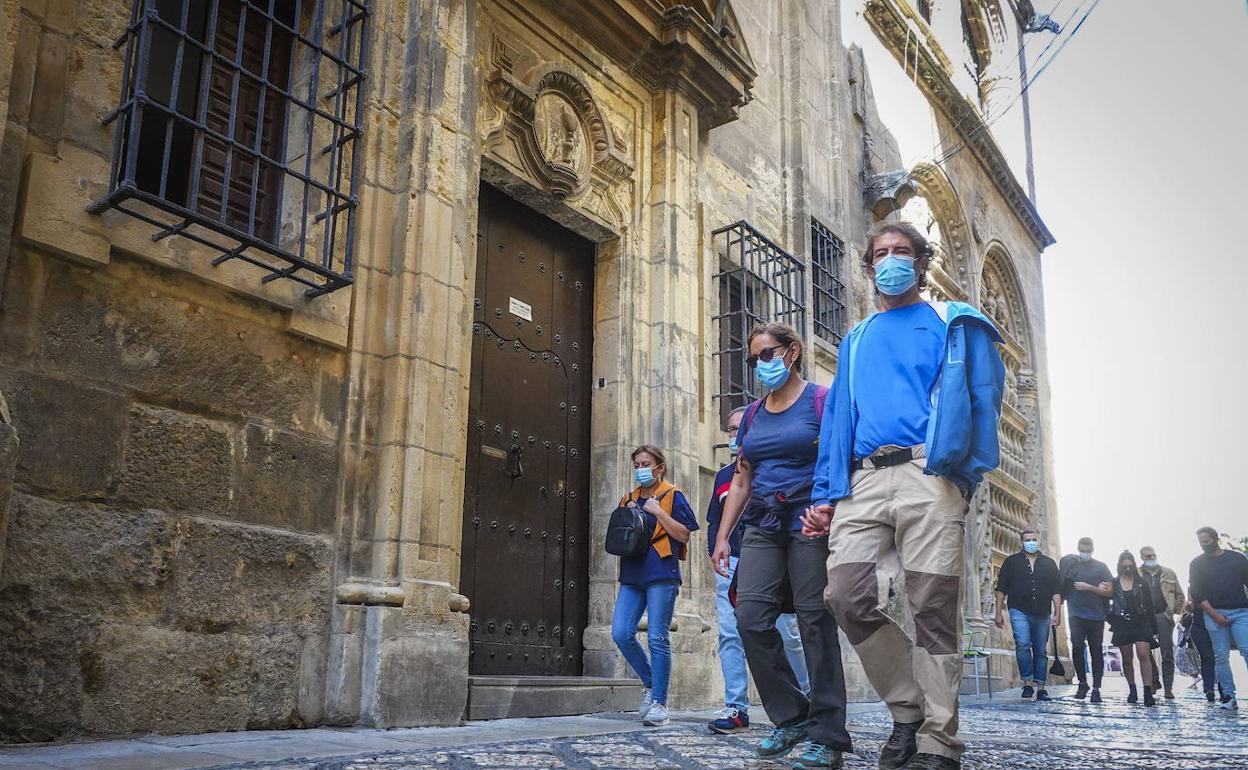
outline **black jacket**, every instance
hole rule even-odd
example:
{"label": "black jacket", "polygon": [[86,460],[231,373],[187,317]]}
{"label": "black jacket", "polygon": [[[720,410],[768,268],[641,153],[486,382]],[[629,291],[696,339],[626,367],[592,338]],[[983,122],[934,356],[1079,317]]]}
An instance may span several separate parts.
{"label": "black jacket", "polygon": [[999,573],[996,590],[1006,595],[1009,608],[1018,610],[1032,616],[1043,617],[1052,615],[1052,597],[1061,592],[1061,577],[1056,563],[1049,557],[1039,553],[1036,558],[1034,571],[1025,552],[1018,552],[1005,558]]}

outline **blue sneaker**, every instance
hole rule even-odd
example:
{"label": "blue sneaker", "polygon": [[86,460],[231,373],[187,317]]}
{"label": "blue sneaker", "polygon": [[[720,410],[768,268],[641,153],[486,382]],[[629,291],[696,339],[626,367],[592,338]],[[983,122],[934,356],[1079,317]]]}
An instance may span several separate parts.
{"label": "blue sneaker", "polygon": [[777,727],[773,729],[769,736],[763,739],[757,748],[757,752],[760,757],[768,758],[786,755],[799,743],[806,739],[809,723],[804,721],[787,727]]}
{"label": "blue sneaker", "polygon": [[820,770],[837,769],[842,767],[842,752],[820,743],[813,741],[806,741],[801,754],[792,766],[793,770]]}
{"label": "blue sneaker", "polygon": [[709,730],[714,733],[721,734],[730,734],[749,730],[749,719],[747,711],[733,707],[726,707],[716,714],[716,718],[708,724]]}

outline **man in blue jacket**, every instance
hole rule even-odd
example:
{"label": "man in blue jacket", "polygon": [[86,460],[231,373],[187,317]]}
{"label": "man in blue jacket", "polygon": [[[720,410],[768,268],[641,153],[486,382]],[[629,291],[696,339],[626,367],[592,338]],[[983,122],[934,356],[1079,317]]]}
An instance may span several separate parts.
{"label": "man in blue jacket", "polygon": [[[857,325],[841,344],[837,376],[826,404],[812,496],[814,503],[804,520],[807,535],[829,533],[829,576],[825,600],[860,657],[867,676],[892,713],[895,729],[881,753],[879,766],[886,770],[957,770],[964,745],[956,736],[962,667],[960,587],[964,564],[964,521],[967,503],[984,474],[999,464],[998,426],[1005,370],[994,344],[1003,341],[993,324],[976,309],[961,303],[926,302],[920,294],[933,249],[911,224],[884,225],[869,237],[863,262],[878,291],[881,310]],[[898,566],[904,571],[906,594],[916,625],[914,641],[881,606]]]}

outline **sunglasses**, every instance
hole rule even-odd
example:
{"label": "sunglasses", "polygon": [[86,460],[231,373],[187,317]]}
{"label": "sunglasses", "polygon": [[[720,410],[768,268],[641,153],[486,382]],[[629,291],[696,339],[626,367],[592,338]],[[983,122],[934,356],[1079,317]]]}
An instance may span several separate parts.
{"label": "sunglasses", "polygon": [[750,355],[747,359],[748,366],[753,369],[761,359],[762,362],[770,362],[775,356],[776,349],[787,349],[788,344],[777,344],[764,349],[763,351],[756,355]]}

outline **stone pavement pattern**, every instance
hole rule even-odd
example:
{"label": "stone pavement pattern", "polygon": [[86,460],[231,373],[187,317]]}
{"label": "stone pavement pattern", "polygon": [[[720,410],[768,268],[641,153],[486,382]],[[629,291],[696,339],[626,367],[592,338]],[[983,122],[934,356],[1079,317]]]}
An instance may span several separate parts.
{"label": "stone pavement pattern", "polygon": [[[1150,709],[1126,704],[1121,694],[1108,694],[1106,703],[1098,707],[1063,696],[1047,704],[1020,701],[1015,691],[997,699],[963,704],[962,731],[970,745],[962,766],[968,770],[1097,769],[1165,770],[1182,769],[1217,770],[1248,769],[1248,716],[1219,711],[1192,694]],[[642,730],[628,715],[608,715],[571,722],[582,735],[554,738],[547,721],[548,736],[491,742],[490,723],[476,723],[477,737],[404,750],[392,748],[400,743],[383,738],[391,733],[372,731],[369,739],[385,749],[317,759],[270,759],[209,765],[183,759],[162,765],[157,757],[114,757],[112,763],[60,763],[40,749],[0,749],[0,768],[147,768],[154,770],[194,767],[222,770],[769,770],[788,767],[790,763],[757,760],[753,748],[766,731],[762,726],[737,736],[711,736],[700,719],[684,718],[665,728]],[[892,725],[886,712],[873,710],[850,714],[856,753],[845,760],[847,770],[875,769],[879,749]],[[521,734],[511,727],[492,734],[504,738]],[[299,739],[288,740],[291,752],[298,751]],[[20,765],[22,756],[35,762]],[[325,747],[307,753],[325,754]]]}

